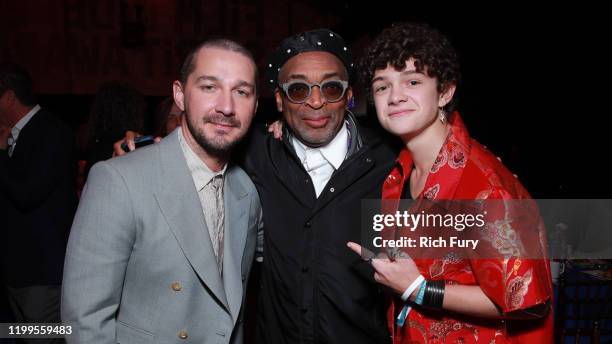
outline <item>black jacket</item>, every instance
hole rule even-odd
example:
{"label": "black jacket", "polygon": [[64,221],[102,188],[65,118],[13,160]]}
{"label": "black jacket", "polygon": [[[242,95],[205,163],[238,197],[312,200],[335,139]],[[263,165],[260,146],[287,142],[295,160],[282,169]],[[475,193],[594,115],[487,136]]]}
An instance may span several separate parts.
{"label": "black jacket", "polygon": [[386,343],[390,341],[384,311],[384,298],[373,276],[373,268],[345,246],[348,241],[360,242],[360,215],[361,199],[381,198],[382,183],[389,172],[397,153],[383,142],[378,133],[356,128],[363,145],[353,152],[333,175],[318,199],[309,176],[296,155],[290,141],[286,138],[282,141],[274,139],[261,128],[254,127],[248,143],[243,165],[257,187],[262,202],[264,223],[264,258],[261,275],[261,286],[257,320],[257,341],[261,343]]}
{"label": "black jacket", "polygon": [[4,282],[15,287],[31,285],[44,285],[61,284],[66,242],[77,203],[75,188],[74,166],[74,142],[71,130],[48,112],[41,108],[26,125],[19,134],[13,155],[9,158],[6,150],[0,150],[0,209],[2,209],[2,224],[0,232],[0,266]]}

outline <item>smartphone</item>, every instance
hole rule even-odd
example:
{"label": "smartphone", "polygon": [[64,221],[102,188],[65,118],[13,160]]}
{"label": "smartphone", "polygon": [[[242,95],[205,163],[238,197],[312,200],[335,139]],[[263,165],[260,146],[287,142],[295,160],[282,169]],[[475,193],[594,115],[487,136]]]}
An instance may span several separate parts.
{"label": "smartphone", "polygon": [[[154,143],[154,137],[151,135],[147,135],[145,136],[140,136],[135,138],[134,141],[136,149],[145,146],[149,145],[153,143]],[[129,148],[127,144],[126,142],[122,143],[121,147],[125,152],[129,152]]]}

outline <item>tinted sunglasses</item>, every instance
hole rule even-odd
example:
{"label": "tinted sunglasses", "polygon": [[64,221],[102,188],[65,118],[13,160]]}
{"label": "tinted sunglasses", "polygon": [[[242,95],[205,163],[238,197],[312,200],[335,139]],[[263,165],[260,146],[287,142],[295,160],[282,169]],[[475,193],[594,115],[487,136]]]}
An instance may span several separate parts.
{"label": "tinted sunglasses", "polygon": [[341,80],[330,80],[319,83],[312,83],[312,84],[302,80],[293,80],[279,85],[291,102],[298,103],[303,103],[312,95],[312,88],[316,86],[319,87],[321,93],[327,102],[337,102],[343,97],[348,87],[348,82]]}

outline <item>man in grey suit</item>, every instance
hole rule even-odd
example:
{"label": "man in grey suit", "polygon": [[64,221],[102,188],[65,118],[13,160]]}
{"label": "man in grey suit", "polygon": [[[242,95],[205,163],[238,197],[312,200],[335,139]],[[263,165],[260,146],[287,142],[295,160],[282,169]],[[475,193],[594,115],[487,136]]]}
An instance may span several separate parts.
{"label": "man in grey suit", "polygon": [[230,151],[248,130],[257,107],[256,66],[251,54],[236,42],[222,39],[205,42],[188,55],[181,71],[181,80],[173,83],[174,100],[184,113],[182,125],[158,144],[141,149],[131,154],[96,164],[91,170],[71,232],[65,263],[62,297],[62,321],[72,326],[73,334],[66,338],[73,343],[170,343],[174,342],[211,343],[242,343],[242,306],[261,221],[260,201],[253,184],[246,174],[228,161]]}

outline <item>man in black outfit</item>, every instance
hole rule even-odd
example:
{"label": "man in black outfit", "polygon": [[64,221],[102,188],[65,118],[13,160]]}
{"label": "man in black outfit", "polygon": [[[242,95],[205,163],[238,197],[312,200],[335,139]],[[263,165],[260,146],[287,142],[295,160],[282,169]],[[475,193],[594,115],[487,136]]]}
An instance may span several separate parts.
{"label": "man in black outfit", "polygon": [[7,289],[11,308],[17,322],[60,322],[59,308],[63,263],[67,238],[77,202],[75,188],[73,157],[74,149],[72,133],[70,129],[35,102],[32,90],[32,79],[25,69],[15,64],[0,64],[0,207],[2,211],[2,226],[0,232],[0,264],[2,277]]}
{"label": "man in black outfit", "polygon": [[283,137],[279,141],[262,128],[253,127],[244,157],[243,167],[250,175],[258,190],[262,202],[265,231],[260,296],[258,307],[257,342],[262,343],[386,343],[390,341],[384,313],[383,296],[374,281],[372,267],[347,248],[346,242],[360,239],[360,215],[361,199],[381,199],[382,185],[397,155],[381,138],[380,134],[361,127],[348,109],[352,96],[349,77],[353,64],[347,45],[339,35],[329,30],[323,29],[298,34],[283,41],[269,60],[266,82],[274,89],[277,108],[283,115]]}

